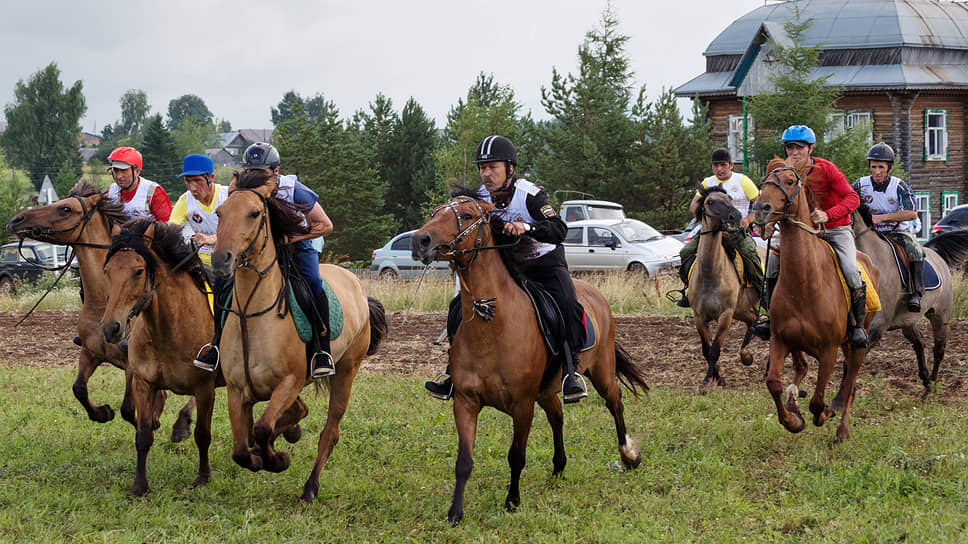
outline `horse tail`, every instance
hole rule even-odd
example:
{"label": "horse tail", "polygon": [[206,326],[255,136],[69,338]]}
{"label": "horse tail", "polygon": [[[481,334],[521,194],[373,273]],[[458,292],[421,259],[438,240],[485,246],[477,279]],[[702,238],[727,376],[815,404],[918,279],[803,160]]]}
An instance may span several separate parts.
{"label": "horse tail", "polygon": [[370,329],[370,343],[368,348],[367,355],[372,355],[376,353],[380,344],[386,337],[388,333],[389,327],[384,306],[379,300],[371,296],[368,296],[369,317]]}
{"label": "horse tail", "polygon": [[642,368],[634,361],[629,353],[621,346],[616,341],[615,345],[616,365],[616,373],[621,383],[625,385],[634,395],[638,396],[638,392],[635,386],[638,385],[644,392],[648,392],[649,388],[645,380]]}
{"label": "horse tail", "polygon": [[924,243],[924,246],[932,249],[939,254],[949,267],[955,268],[964,266],[968,257],[968,229],[954,230],[937,235],[930,240]]}

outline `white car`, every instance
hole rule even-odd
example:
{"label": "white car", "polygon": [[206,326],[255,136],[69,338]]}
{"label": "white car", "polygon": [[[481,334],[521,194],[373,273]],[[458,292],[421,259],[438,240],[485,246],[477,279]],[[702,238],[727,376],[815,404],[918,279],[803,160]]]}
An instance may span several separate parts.
{"label": "white car", "polygon": [[[370,269],[382,279],[400,278],[405,280],[419,278],[425,268],[424,264],[412,258],[410,245],[411,241],[411,234],[415,231],[407,231],[394,237],[382,247],[373,251]],[[445,277],[452,275],[448,261],[434,261],[427,272],[428,276]]]}
{"label": "white car", "polygon": [[611,220],[588,220],[569,223],[567,236],[563,244],[567,263],[571,271],[624,270],[649,276],[676,269],[680,264],[679,252],[684,243],[664,235],[645,223],[634,219],[615,219]]}
{"label": "white car", "polygon": [[595,200],[570,200],[562,203],[558,213],[567,224],[578,221],[587,220],[601,220],[626,219],[623,206],[617,203],[607,201]]}

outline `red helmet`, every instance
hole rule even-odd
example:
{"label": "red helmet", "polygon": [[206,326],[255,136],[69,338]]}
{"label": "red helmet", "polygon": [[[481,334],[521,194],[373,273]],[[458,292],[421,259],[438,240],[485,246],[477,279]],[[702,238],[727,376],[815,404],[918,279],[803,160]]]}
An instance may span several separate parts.
{"label": "red helmet", "polygon": [[126,169],[136,166],[143,171],[143,162],[142,155],[135,148],[124,146],[113,150],[107,159],[110,163],[109,168]]}

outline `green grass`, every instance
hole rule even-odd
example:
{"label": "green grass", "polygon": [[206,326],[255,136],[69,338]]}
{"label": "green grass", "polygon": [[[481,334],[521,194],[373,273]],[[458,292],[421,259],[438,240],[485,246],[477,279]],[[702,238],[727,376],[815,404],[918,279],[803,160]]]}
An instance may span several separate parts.
{"label": "green grass", "polygon": [[[292,467],[282,474],[250,473],[230,461],[231,440],[223,390],[218,393],[212,452],[213,482],[192,491],[197,459],[194,443],[170,444],[167,437],[180,397],[171,399],[148,462],[150,493],[140,500],[128,496],[135,464],[132,427],[119,420],[102,425],[88,421],[70,393],[73,370],[6,367],[0,371],[0,418],[4,431],[0,449],[0,542],[15,542],[627,542],[964,542],[968,536],[968,423],[964,399],[890,397],[875,385],[873,394],[856,399],[850,442],[832,445],[836,421],[792,435],[780,428],[765,390],[714,391],[704,397],[661,386],[642,399],[626,394],[626,418],[643,454],[642,466],[633,471],[621,470],[610,416],[597,395],[565,409],[568,464],[563,479],[551,478],[551,438],[543,413],[536,413],[522,484],[522,506],[511,515],[502,508],[508,477],[506,455],[510,440],[510,418],[489,408],[482,413],[462,526],[452,529],[445,520],[452,492],[456,442],[450,404],[427,398],[418,379],[364,373],[358,379],[338,444],[322,476],[318,500],[306,508],[296,502],[312,462],[326,400],[304,391],[311,409],[300,444],[282,446],[293,455]],[[119,403],[123,374],[107,368],[94,375],[90,389],[97,402]]]}

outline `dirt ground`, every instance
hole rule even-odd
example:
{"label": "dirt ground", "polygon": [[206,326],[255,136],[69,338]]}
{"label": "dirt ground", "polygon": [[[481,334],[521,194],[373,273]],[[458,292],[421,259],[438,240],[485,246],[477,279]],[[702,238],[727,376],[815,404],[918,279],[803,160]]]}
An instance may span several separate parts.
{"label": "dirt ground", "polygon": [[[706,367],[692,320],[678,317],[617,317],[617,340],[644,369],[650,386],[668,386],[697,390],[705,374]],[[77,315],[76,311],[38,311],[19,326],[15,326],[23,313],[0,312],[0,366],[25,365],[41,367],[75,367],[79,348],[72,343]],[[377,354],[363,361],[363,371],[432,378],[445,367],[446,347],[433,344],[444,328],[445,316],[441,313],[410,314],[405,323],[403,311],[389,314],[390,333]],[[884,377],[889,391],[899,395],[919,395],[922,390],[917,374],[914,352],[898,330],[885,335],[878,347],[870,352],[859,380],[861,395],[873,384],[872,376]],[[734,324],[720,358],[721,372],[728,389],[764,388],[762,380],[768,354],[766,342],[753,339],[755,362],[750,368],[741,365],[738,352],[743,333],[742,324]],[[962,399],[968,395],[968,320],[956,320],[952,325],[939,375],[940,395],[945,398]],[[812,366],[807,381],[811,382],[815,372],[814,360],[808,359]],[[926,340],[929,363],[931,358],[930,336]],[[922,333],[930,335],[925,322]]]}

